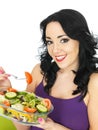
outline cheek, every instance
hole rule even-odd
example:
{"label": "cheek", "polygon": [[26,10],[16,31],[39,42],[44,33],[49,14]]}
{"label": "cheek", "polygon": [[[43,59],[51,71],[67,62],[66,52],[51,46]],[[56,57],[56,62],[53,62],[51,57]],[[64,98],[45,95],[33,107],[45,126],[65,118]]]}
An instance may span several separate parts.
{"label": "cheek", "polygon": [[79,52],[79,44],[75,44],[71,46],[70,45],[69,51],[75,54],[78,54]]}
{"label": "cheek", "polygon": [[47,46],[48,53],[51,55],[53,52],[53,50],[51,46],[49,46],[48,48]]}
{"label": "cheek", "polygon": [[47,49],[50,56],[52,56],[52,49],[48,47]]}
{"label": "cheek", "polygon": [[77,56],[79,53],[79,44],[75,46],[74,48],[74,52]]}
{"label": "cheek", "polygon": [[73,53],[74,60],[77,60],[79,57],[79,51],[77,50],[76,49]]}
{"label": "cheek", "polygon": [[69,58],[70,56],[70,59],[73,59],[78,57],[79,51],[79,46],[78,45],[75,45],[71,46],[67,48],[66,47],[66,52]]}

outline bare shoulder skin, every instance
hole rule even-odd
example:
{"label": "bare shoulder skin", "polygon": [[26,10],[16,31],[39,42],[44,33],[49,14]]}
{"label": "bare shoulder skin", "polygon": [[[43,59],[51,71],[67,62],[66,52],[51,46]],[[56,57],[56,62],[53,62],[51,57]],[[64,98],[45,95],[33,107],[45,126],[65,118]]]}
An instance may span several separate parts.
{"label": "bare shoulder skin", "polygon": [[42,80],[43,76],[41,73],[40,64],[39,64],[35,65],[35,66],[32,71],[31,73],[32,75],[32,79],[33,79],[32,83],[27,86],[26,91],[33,92],[35,91],[35,89]]}
{"label": "bare shoulder skin", "polygon": [[88,86],[88,92],[89,96],[88,107],[87,105],[88,109],[88,113],[90,125],[90,130],[98,130],[98,73],[95,73],[91,75],[90,80]]}

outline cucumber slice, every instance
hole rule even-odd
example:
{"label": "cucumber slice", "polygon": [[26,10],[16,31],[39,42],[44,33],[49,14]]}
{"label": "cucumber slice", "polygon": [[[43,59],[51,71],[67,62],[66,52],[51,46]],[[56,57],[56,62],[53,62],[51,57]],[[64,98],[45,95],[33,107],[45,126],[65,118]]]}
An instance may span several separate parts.
{"label": "cucumber slice", "polygon": [[39,112],[43,112],[44,113],[48,111],[46,107],[40,104],[39,103],[36,107]]}
{"label": "cucumber slice", "polygon": [[15,98],[17,95],[17,93],[13,92],[7,92],[5,95],[6,98],[11,99]]}

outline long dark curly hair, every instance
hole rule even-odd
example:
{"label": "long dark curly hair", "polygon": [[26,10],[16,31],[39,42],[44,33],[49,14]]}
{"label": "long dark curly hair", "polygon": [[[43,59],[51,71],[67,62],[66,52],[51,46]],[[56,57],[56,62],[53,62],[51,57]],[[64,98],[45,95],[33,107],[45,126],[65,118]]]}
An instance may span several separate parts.
{"label": "long dark curly hair", "polygon": [[40,59],[41,63],[40,65],[42,72],[43,75],[47,84],[46,84],[45,88],[44,86],[46,92],[49,93],[56,79],[57,73],[58,70],[60,69],[55,62],[52,62],[52,59],[47,50],[46,39],[46,28],[47,24],[54,21],[59,22],[62,27],[64,31],[71,39],[78,40],[80,44],[79,45],[79,67],[76,73],[73,69],[73,73],[75,73],[74,83],[78,86],[76,90],[73,93],[73,94],[82,93],[82,94],[84,98],[88,90],[87,86],[88,84],[90,75],[94,72],[98,72],[97,63],[98,65],[98,59],[96,56],[96,49],[98,49],[97,43],[95,39],[93,34],[90,33],[86,20],[83,15],[79,12],[75,10],[69,9],[63,9],[49,16],[44,20],[40,23],[40,27],[42,34],[42,40],[43,44],[42,46],[43,50],[40,54]]}

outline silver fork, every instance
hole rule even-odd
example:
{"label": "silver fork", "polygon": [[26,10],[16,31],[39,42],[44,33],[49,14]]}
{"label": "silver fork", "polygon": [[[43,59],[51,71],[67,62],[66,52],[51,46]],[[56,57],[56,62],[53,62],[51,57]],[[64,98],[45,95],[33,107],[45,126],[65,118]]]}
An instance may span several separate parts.
{"label": "silver fork", "polygon": [[15,75],[11,74],[8,75],[11,76],[18,80],[25,80],[27,78],[23,77],[25,78],[21,78]]}

